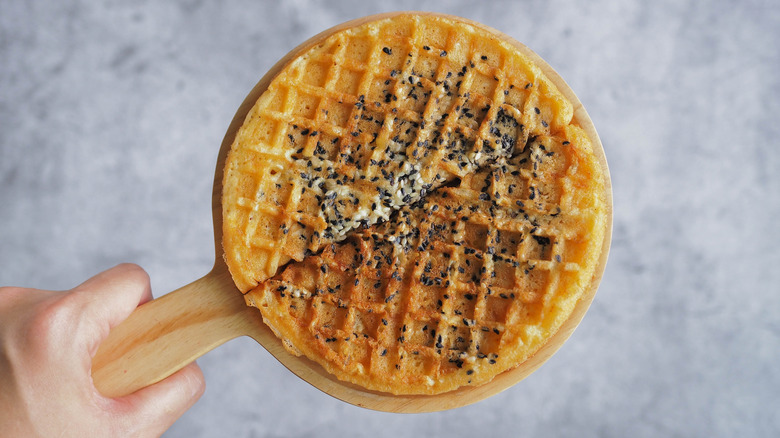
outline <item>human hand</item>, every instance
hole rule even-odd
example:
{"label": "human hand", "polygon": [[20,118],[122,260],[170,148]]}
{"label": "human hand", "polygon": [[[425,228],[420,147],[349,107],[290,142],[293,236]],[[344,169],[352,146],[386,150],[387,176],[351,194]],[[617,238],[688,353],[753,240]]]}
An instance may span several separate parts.
{"label": "human hand", "polygon": [[124,264],[100,273],[74,289],[65,292],[6,287],[0,289],[0,423],[3,437],[158,437],[198,400],[205,388],[204,376],[197,364],[193,363],[160,382],[124,397],[108,398],[101,395],[94,386],[91,376],[91,361],[99,346],[111,329],[125,319],[136,307],[152,298],[148,275],[137,265]]}

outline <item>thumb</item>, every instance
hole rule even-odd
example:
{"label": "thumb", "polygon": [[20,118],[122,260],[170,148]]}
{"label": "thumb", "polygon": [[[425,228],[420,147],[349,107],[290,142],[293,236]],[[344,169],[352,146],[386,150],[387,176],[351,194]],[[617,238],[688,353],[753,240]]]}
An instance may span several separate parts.
{"label": "thumb", "polygon": [[126,396],[115,399],[122,407],[126,430],[135,432],[131,436],[159,437],[200,398],[205,390],[205,382],[203,374],[199,366],[194,362],[163,380]]}

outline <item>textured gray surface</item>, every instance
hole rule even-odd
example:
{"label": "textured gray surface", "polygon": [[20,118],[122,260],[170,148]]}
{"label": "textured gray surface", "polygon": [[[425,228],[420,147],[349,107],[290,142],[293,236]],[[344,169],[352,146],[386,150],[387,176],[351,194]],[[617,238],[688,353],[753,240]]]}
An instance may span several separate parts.
{"label": "textured gray surface", "polygon": [[250,340],[237,339],[200,359],[209,387],[203,399],[164,436],[169,437],[359,436],[371,429],[376,437],[408,436],[412,431],[425,435],[557,436],[780,436],[780,250],[780,148],[780,49],[780,8],[777,2],[635,2],[599,1],[454,2],[443,5],[423,1],[379,2],[350,1],[332,5],[314,1],[209,3],[201,1],[153,2],[77,2],[2,0],[0,10],[0,284],[68,289],[94,273],[124,260],[139,263],[149,271],[157,295],[207,273],[213,259],[210,196],[214,163],[221,137],[243,96],[275,61],[303,39],[347,19],[391,9],[439,10],[482,21],[529,45],[562,74],[588,108],[605,145],[614,183],[615,223],[612,253],[602,286],[588,315],[571,339],[542,369],[510,390],[478,404],[450,412],[420,415],[397,415],[367,411],[331,399],[296,378]]}

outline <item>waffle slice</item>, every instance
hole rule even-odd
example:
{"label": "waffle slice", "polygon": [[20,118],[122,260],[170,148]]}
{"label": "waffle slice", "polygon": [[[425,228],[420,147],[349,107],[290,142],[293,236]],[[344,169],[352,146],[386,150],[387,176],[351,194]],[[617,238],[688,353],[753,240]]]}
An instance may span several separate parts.
{"label": "waffle slice", "polygon": [[573,107],[527,57],[493,31],[458,19],[427,14],[397,14],[342,29],[305,47],[279,70],[246,118],[236,136],[227,159],[223,184],[223,244],[226,262],[238,288],[245,292],[277,273],[280,266],[318,252],[331,243],[345,239],[352,231],[388,220],[396,210],[424,198],[427,193],[457,178],[462,178],[486,164],[508,156],[524,146],[530,135],[559,132],[572,122]]}
{"label": "waffle slice", "polygon": [[353,232],[343,243],[327,245],[322,253],[293,264],[246,295],[249,302],[260,309],[266,322],[294,354],[304,354],[340,378],[373,390],[402,394],[435,394],[467,385],[478,385],[515,366],[534,354],[568,317],[591,280],[598,263],[606,222],[603,175],[586,138],[578,128],[571,126],[554,134],[539,134],[518,154],[497,160],[434,191],[422,201],[401,208],[387,222]]}

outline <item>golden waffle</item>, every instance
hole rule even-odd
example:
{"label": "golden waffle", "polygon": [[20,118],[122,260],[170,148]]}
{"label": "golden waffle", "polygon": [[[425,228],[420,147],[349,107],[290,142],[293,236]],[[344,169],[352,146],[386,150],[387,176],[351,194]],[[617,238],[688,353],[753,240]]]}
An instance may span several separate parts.
{"label": "golden waffle", "polygon": [[512,44],[489,29],[451,17],[401,14],[345,28],[302,52],[274,78],[241,127],[228,158],[223,193],[225,254],[234,281],[291,353],[308,356],[340,379],[375,390],[400,394],[433,394],[485,382],[525,361],[558,331],[598,276],[609,215],[607,181],[587,135],[573,120],[573,107],[541,70]]}
{"label": "golden waffle", "polygon": [[302,52],[280,70],[249,113],[232,146],[226,163],[223,194],[223,243],[227,265],[239,289],[245,291],[277,273],[279,266],[317,252],[329,242],[343,240],[351,230],[387,219],[393,211],[420,198],[433,189],[525,144],[528,133],[557,132],[572,121],[572,106],[543,75],[538,68],[497,35],[461,21],[430,15],[403,14],[342,30]]}

